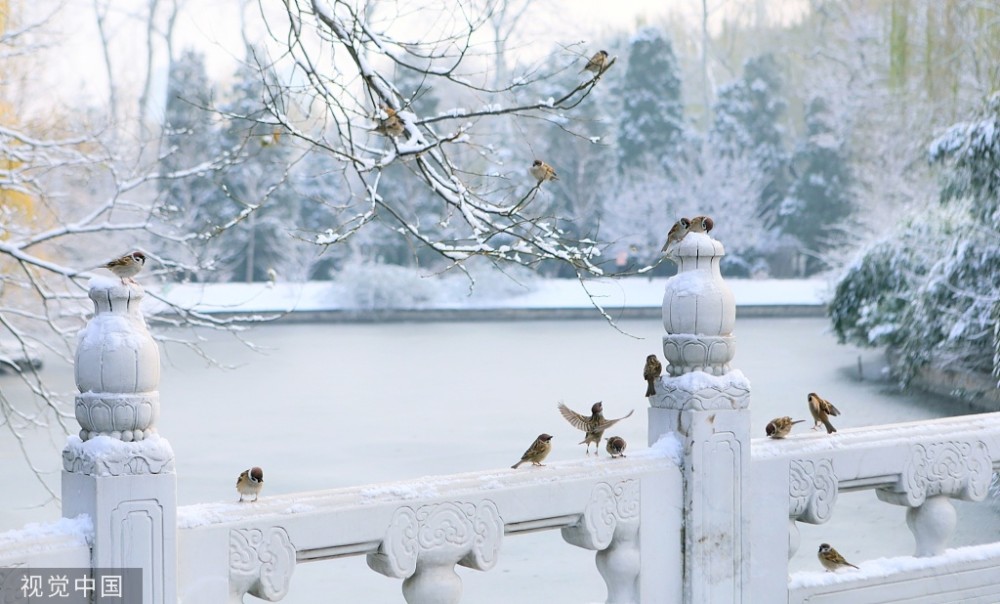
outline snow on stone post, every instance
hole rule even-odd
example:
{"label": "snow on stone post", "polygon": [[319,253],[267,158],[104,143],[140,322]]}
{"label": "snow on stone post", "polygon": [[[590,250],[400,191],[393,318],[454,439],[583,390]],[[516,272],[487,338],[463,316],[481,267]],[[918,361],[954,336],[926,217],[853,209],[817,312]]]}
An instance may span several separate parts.
{"label": "snow on stone post", "polygon": [[95,306],[95,313],[79,336],[75,362],[76,383],[80,393],[76,398],[75,415],[82,428],[78,436],[70,436],[63,451],[62,512],[65,518],[87,513],[93,521],[92,568],[142,568],[142,596],[127,595],[125,599],[150,604],[169,604],[176,601],[176,481],[173,452],[168,442],[156,433],[159,405],[158,387],[160,372],[158,346],[149,333],[139,307],[145,291],[139,285],[115,279],[93,279],[88,293]]}
{"label": "snow on stone post", "polygon": [[735,297],[722,279],[719,264],[724,252],[723,245],[704,233],[689,233],[674,249],[680,271],[666,283],[662,310],[664,327],[663,352],[668,363],[665,375],[655,383],[655,395],[651,396],[648,425],[650,446],[668,432],[676,432],[684,445],[684,603],[749,602],[749,486],[746,479],[750,468],[750,384],[740,371],[729,368],[734,354]]}

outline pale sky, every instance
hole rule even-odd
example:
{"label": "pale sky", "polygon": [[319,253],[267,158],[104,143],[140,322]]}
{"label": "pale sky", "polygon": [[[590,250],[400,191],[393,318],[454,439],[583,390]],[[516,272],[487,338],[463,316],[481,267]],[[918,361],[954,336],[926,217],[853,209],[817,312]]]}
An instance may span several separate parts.
{"label": "pale sky", "polygon": [[[136,98],[145,76],[146,47],[144,18],[147,2],[136,0],[36,0],[13,6],[13,10],[24,10],[30,19],[55,12],[55,18],[47,29],[59,32],[43,39],[53,45],[42,57],[32,73],[37,87],[68,102],[79,102],[81,96],[93,100],[107,97],[107,76],[95,15],[95,4],[111,6],[106,28],[114,50],[114,72],[119,88],[135,91]],[[614,2],[587,0],[531,0],[531,6],[516,34],[519,39],[508,47],[530,53],[533,45],[547,50],[554,41],[583,42],[584,48],[601,46],[601,41],[617,32],[635,30],[640,23],[655,23],[680,16],[699,29],[702,3],[695,0],[618,0]],[[179,55],[185,48],[193,47],[203,52],[211,75],[224,80],[233,73],[243,53],[243,23],[248,37],[256,41],[263,32],[258,3],[246,0],[179,0],[183,8],[175,25],[174,54]],[[802,13],[807,0],[708,0],[711,24],[715,29],[726,19],[754,20],[757,11],[764,11],[763,17],[774,20],[789,20]],[[160,39],[154,49],[154,95],[163,96],[166,76],[166,45]],[[271,3],[272,8],[284,10],[280,3]]]}

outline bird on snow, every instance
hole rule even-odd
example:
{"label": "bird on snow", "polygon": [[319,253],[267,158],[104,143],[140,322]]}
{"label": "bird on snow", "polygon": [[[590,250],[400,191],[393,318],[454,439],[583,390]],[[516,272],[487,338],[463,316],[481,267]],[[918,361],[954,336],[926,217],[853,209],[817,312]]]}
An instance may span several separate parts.
{"label": "bird on snow", "polygon": [[691,224],[690,220],[682,217],[672,226],[668,233],[666,241],[660,252],[667,252],[669,248],[682,240],[688,232]]}
{"label": "bird on snow", "polygon": [[818,554],[818,558],[823,567],[830,572],[834,572],[840,569],[847,567],[858,569],[858,567],[850,563],[829,544],[824,543],[819,546]]}
{"label": "bird on snow", "polygon": [[711,231],[714,226],[714,222],[712,218],[707,216],[696,216],[690,220],[689,232],[698,232],[707,233]]}
{"label": "bird on snow", "polygon": [[606,449],[612,459],[619,457],[625,457],[624,451],[626,447],[626,442],[622,437],[614,436],[607,439]]}
{"label": "bird on snow", "polygon": [[804,422],[806,420],[793,420],[788,415],[771,420],[766,426],[765,430],[767,436],[776,439],[783,439],[789,434],[793,426],[798,423]]}
{"label": "bird on snow", "polygon": [[826,428],[828,435],[837,431],[829,420],[829,416],[839,416],[840,412],[834,405],[824,399],[820,398],[816,393],[808,393],[808,402],[809,410],[814,420],[814,425],[813,430],[818,429],[821,422]]}
{"label": "bird on snow", "polygon": [[536,438],[517,463],[511,466],[513,470],[516,469],[525,462],[530,462],[534,465],[539,466],[545,465],[541,463],[551,451],[551,442],[552,436],[543,432]]}
{"label": "bird on snow", "polygon": [[122,283],[128,281],[134,283],[133,277],[139,273],[142,269],[146,260],[145,256],[142,252],[134,251],[133,252],[107,262],[100,267],[108,270],[121,279]]}
{"label": "bird on snow", "polygon": [[253,467],[242,472],[237,479],[236,486],[237,490],[240,494],[240,502],[244,502],[244,496],[253,495],[254,499],[251,501],[257,501],[258,496],[262,489],[263,485],[263,473],[261,467]]}
{"label": "bird on snow", "polygon": [[592,442],[595,446],[595,455],[605,430],[633,414],[634,410],[630,411],[627,415],[620,418],[609,420],[603,417],[603,403],[599,401],[592,406],[590,417],[575,412],[562,403],[558,403],[558,408],[563,417],[574,427],[585,432],[585,439],[577,444],[587,444],[586,454],[589,454],[589,447]]}

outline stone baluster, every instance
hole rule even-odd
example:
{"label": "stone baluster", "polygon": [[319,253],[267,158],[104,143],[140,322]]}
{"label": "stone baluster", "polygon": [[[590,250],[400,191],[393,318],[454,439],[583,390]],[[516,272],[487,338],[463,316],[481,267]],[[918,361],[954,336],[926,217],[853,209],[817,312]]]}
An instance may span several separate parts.
{"label": "stone baluster", "polygon": [[649,441],[651,445],[667,432],[677,432],[684,446],[684,572],[683,602],[749,602],[749,487],[746,483],[750,468],[750,385],[742,373],[729,367],[735,352],[735,300],[718,267],[725,248],[706,233],[689,233],[674,249],[680,272],[666,282],[663,306],[663,353],[668,362],[666,375],[655,383],[655,394],[649,398]]}
{"label": "stone baluster", "polygon": [[64,518],[86,513],[93,521],[95,534],[92,546],[93,568],[142,568],[142,594],[126,594],[125,600],[154,604],[171,604],[176,601],[176,481],[173,452],[168,442],[156,433],[159,405],[158,387],[160,371],[158,346],[149,333],[139,307],[145,291],[138,285],[110,279],[94,279],[88,292],[96,311],[80,335],[75,360],[76,383],[80,393],[75,400],[75,415],[82,428],[78,436],[70,436],[63,451],[62,510]]}
{"label": "stone baluster", "polygon": [[817,460],[792,460],[789,465],[789,530],[788,559],[790,560],[798,549],[800,540],[797,521],[813,524],[823,524],[832,517],[839,491],[838,479],[834,471],[832,459],[824,458]]}
{"label": "stone baluster", "polygon": [[639,535],[640,505],[639,482],[635,480],[625,480],[613,486],[607,483],[598,484],[594,489],[583,515],[576,525],[562,529],[563,538],[569,543],[586,549],[597,550],[596,565],[607,586],[608,592],[607,604],[638,604],[640,600],[639,586],[640,562]]}
{"label": "stone baluster", "polygon": [[496,564],[504,531],[504,524],[493,501],[485,500],[478,503],[446,502],[422,506],[415,510],[409,507],[401,507],[395,511],[378,552],[367,556],[368,565],[374,570],[389,577],[404,579],[402,589],[405,600],[410,604],[456,604],[461,600],[462,588],[461,579],[454,569],[456,564],[479,570],[489,570]]}
{"label": "stone baluster", "polygon": [[949,498],[956,498],[971,501],[982,501],[988,493],[993,474],[992,463],[987,445],[983,441],[971,442],[945,442],[915,445],[897,483],[891,487],[877,490],[877,495],[882,501],[907,507],[906,521],[915,539],[915,555],[921,557],[940,555],[944,552],[956,526],[956,512]]}

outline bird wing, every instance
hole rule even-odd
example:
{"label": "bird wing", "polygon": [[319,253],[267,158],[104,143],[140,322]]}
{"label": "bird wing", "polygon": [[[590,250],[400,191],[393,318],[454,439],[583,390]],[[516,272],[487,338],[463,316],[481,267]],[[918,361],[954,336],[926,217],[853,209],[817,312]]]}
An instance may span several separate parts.
{"label": "bird wing", "polygon": [[574,427],[580,430],[587,431],[589,428],[588,423],[588,417],[580,414],[570,409],[562,403],[558,403],[558,408],[562,416]]}
{"label": "bird wing", "polygon": [[830,415],[835,416],[839,416],[840,414],[839,410],[831,403],[828,401],[823,400],[824,410]]}
{"label": "bird wing", "polygon": [[614,425],[620,421],[629,417],[634,413],[634,409],[627,414],[627,415],[620,418],[614,419],[607,419],[591,429],[591,431],[596,432],[603,432],[608,428]]}

